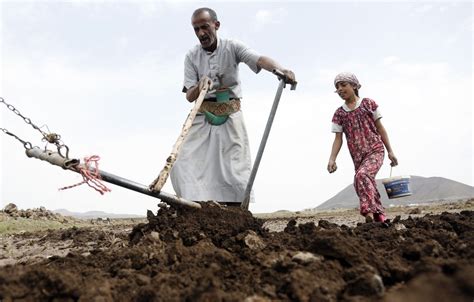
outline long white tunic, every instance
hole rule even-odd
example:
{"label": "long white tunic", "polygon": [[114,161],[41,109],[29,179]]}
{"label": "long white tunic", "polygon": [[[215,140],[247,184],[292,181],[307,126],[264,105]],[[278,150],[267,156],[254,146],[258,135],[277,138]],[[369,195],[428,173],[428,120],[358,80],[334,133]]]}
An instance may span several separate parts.
{"label": "long white tunic", "polygon": [[[198,114],[181,148],[180,152],[171,172],[170,176],[174,189],[178,196],[191,200],[198,201],[213,200],[223,202],[243,202],[245,190],[250,175],[251,167],[251,161],[248,138],[242,112],[240,111],[230,115],[226,123],[218,126],[214,126],[207,122],[203,114]],[[185,63],[185,75],[183,91],[195,86],[204,75],[208,76],[213,81],[214,89],[224,86],[231,89],[230,98],[241,98],[242,96],[238,71],[239,62],[245,62],[256,74],[261,70],[256,64],[260,55],[240,42],[227,39],[219,39],[216,50],[211,53],[206,51],[199,45],[190,50],[186,56]],[[206,97],[214,97],[213,89]]]}

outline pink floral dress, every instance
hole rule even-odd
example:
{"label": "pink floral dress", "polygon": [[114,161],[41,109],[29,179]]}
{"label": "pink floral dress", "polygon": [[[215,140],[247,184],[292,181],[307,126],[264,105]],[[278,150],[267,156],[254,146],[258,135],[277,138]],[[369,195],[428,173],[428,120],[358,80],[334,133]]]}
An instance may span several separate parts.
{"label": "pink floral dress", "polygon": [[363,216],[368,213],[380,214],[384,214],[384,208],[380,200],[380,195],[377,189],[375,177],[382,165],[384,157],[384,146],[381,137],[376,128],[375,121],[381,117],[377,109],[378,105],[371,99],[365,98],[361,100],[356,109],[351,110],[344,105],[338,108],[335,113],[332,120],[333,124],[333,132],[343,132],[346,137],[348,147],[355,166],[354,186],[357,194],[360,200],[360,212]]}

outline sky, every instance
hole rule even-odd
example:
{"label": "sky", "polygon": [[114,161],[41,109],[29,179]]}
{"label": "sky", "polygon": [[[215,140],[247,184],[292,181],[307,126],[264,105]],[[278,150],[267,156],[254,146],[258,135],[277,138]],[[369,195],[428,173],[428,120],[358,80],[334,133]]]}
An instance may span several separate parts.
{"label": "sky", "polygon": [[[439,176],[473,186],[473,96],[472,73],[473,9],[471,1],[438,1],[434,2],[320,1],[84,1],[1,1],[0,96],[41,129],[59,134],[70,150],[70,157],[81,159],[93,155],[100,156],[99,169],[148,186],[157,176],[171,151],[192,106],[182,94],[184,58],[186,52],[198,43],[190,23],[190,17],[195,8],[210,6],[216,11],[221,22],[218,37],[238,39],[261,54],[271,57],[296,74],[298,85],[296,91],[284,90],[254,184],[255,202],[249,205],[254,214],[280,210],[297,211],[316,207],[353,183],[354,169],[345,141],[337,160],[338,170],[330,175],[326,169],[334,137],[331,131],[331,118],[343,101],[334,92],[333,79],[341,71],[355,72],[362,85],[360,96],[373,98],[379,105],[383,121],[399,163],[391,175]],[[145,215],[147,209],[155,211],[160,200],[110,184],[111,192],[101,195],[85,185],[62,191],[57,189],[82,181],[81,175],[25,156],[23,144],[0,132],[1,161],[0,190],[2,207],[11,202],[24,209],[44,206],[50,210],[64,208],[76,212],[96,211]],[[244,64],[240,64],[240,72],[243,90],[242,109],[249,135],[252,158],[256,155],[278,85],[277,79],[265,70],[256,75]],[[0,126],[35,146],[45,147],[40,133],[0,103]],[[391,174],[388,157],[376,178],[387,178]],[[169,179],[162,191],[175,194]]]}

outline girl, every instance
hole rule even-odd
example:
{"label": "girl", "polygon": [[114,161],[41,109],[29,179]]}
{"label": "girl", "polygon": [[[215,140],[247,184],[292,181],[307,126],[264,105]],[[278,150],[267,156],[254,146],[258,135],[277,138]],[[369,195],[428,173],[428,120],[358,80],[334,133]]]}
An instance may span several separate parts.
{"label": "girl", "polygon": [[349,150],[355,166],[355,171],[354,184],[355,190],[360,200],[360,211],[361,215],[365,216],[367,222],[375,221],[380,222],[384,222],[385,218],[384,211],[376,185],[375,177],[382,165],[384,156],[384,144],[390,158],[392,167],[398,165],[398,161],[394,154],[389,141],[387,133],[381,122],[381,115],[378,110],[378,106],[372,99],[366,98],[360,98],[358,92],[361,86],[358,80],[354,74],[345,72],[337,75],[334,81],[336,92],[345,102],[342,106],[337,109],[332,120],[332,130],[335,134],[335,139],[333,143],[331,154],[327,168],[330,174],[337,170],[336,159],[342,145],[343,140],[342,133],[345,133]]}

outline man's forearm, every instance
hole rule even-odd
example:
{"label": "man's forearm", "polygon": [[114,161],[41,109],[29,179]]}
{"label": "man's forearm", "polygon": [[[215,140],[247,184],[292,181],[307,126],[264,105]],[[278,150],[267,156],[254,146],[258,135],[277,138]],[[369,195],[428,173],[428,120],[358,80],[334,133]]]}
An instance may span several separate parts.
{"label": "man's forearm", "polygon": [[271,72],[275,69],[283,70],[283,67],[274,60],[270,58],[265,56],[261,56],[258,60],[257,62],[257,66]]}
{"label": "man's forearm", "polygon": [[290,70],[286,69],[279,64],[279,63],[274,60],[270,58],[265,56],[261,56],[258,60],[257,62],[257,66],[271,72],[275,69],[279,70],[280,71],[285,75],[286,79],[285,81],[288,83],[296,83],[296,81],[295,74]]}
{"label": "man's forearm", "polygon": [[189,102],[193,102],[194,101],[198,98],[199,94],[199,84],[188,89],[186,93],[186,98]]}

